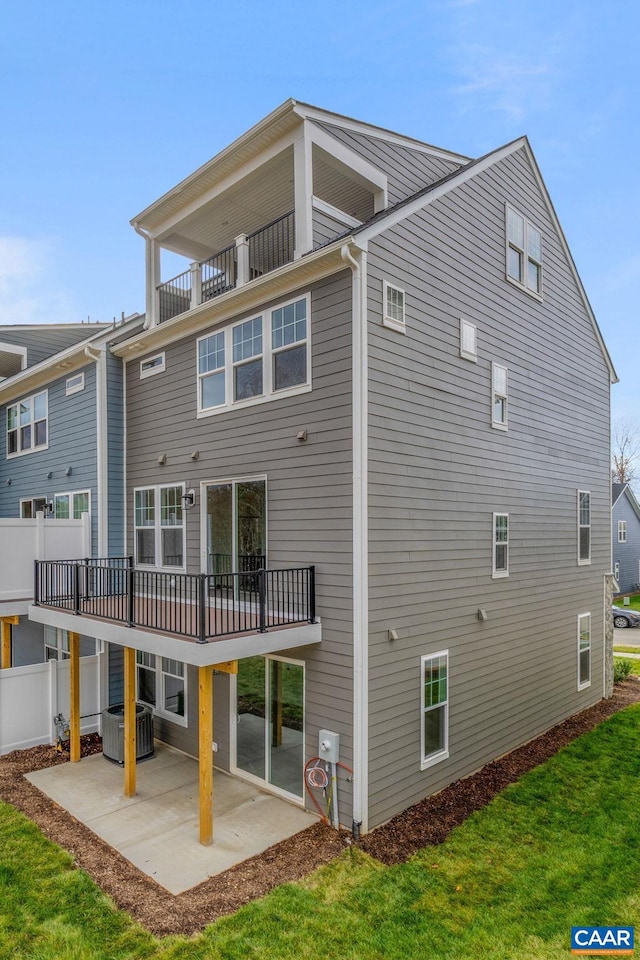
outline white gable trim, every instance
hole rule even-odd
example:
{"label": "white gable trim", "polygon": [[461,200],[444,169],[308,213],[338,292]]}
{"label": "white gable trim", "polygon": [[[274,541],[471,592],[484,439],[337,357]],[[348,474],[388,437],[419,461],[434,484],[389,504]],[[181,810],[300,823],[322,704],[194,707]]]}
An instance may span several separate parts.
{"label": "white gable trim", "polygon": [[324,213],[344,224],[345,226],[355,228],[362,225],[362,221],[358,220],[346,213],[342,210],[314,195],[312,198],[312,206],[314,210]]}
{"label": "white gable trim", "polygon": [[309,141],[324,153],[328,163],[334,161],[338,169],[342,168],[349,177],[367,188],[375,190],[374,206],[375,212],[385,209],[388,202],[388,178],[382,171],[318,126],[310,122],[306,122],[305,126],[309,132]]}

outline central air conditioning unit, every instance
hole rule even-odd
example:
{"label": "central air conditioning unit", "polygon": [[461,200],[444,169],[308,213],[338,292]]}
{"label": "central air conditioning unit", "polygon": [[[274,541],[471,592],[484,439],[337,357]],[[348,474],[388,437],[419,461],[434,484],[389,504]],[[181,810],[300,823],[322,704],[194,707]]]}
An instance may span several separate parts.
{"label": "central air conditioning unit", "polygon": [[[122,766],[124,765],[124,704],[119,704],[102,711],[103,756]],[[154,755],[153,713],[151,707],[145,704],[136,703],[136,762],[149,758]]]}

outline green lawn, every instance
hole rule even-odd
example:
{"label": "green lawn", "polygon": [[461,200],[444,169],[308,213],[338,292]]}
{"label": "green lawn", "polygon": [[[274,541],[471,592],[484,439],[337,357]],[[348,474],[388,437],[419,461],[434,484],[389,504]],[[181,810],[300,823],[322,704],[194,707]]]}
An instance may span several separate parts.
{"label": "green lawn", "polygon": [[72,868],[71,857],[43,839],[38,830],[10,807],[0,806],[0,960],[122,960],[128,958],[163,960],[271,960],[305,960],[335,958],[342,960],[455,960],[546,960],[569,957],[570,925],[640,924],[640,705],[616,715],[529,774],[458,828],[444,845],[423,850],[404,865],[386,868],[356,851],[349,851],[299,884],[285,885],[193,938],[155,939],[113,906],[83,873]]}
{"label": "green lawn", "polygon": [[635,594],[630,596],[630,601],[628,605],[624,604],[622,596],[618,600],[614,600],[614,604],[622,608],[629,606],[630,608],[640,612],[640,594]]}

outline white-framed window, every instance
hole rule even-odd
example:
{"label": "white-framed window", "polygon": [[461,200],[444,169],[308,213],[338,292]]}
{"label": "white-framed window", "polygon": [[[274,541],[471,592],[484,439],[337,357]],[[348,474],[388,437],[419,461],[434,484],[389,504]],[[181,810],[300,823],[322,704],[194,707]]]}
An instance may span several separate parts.
{"label": "white-framed window", "polygon": [[591,613],[585,613],[578,616],[578,629],[577,633],[578,657],[578,691],[590,686],[591,682]]}
{"label": "white-framed window", "polygon": [[139,701],[151,706],[156,714],[182,725],[187,725],[187,681],[184,663],[157,655],[138,650],[136,654],[137,667],[136,671],[137,691],[136,696]]}
{"label": "white-framed window", "polygon": [[425,769],[449,756],[448,741],[448,650],[421,657],[421,770]]}
{"label": "white-framed window", "polygon": [[477,363],[477,330],[476,325],[462,317],[460,319],[460,357]]}
{"label": "white-framed window", "polygon": [[591,503],[589,491],[577,490],[577,513],[578,535],[578,564],[589,564],[591,561]]}
{"label": "white-framed window", "polygon": [[542,236],[540,230],[521,214],[506,204],[506,270],[508,280],[517,284],[531,294],[542,299]]}
{"label": "white-framed window", "polygon": [[509,576],[509,514],[503,513],[493,513],[493,555],[492,574],[493,578],[500,578]]}
{"label": "white-framed window", "polygon": [[85,388],[85,375],[83,371],[66,379],[65,386],[65,395],[68,396],[83,391]]}
{"label": "white-framed window", "polygon": [[68,631],[48,625],[44,625],[44,658],[45,662],[52,660],[62,660],[70,658],[69,638]]}
{"label": "white-framed window", "polygon": [[162,485],[134,490],[134,526],[135,558],[137,566],[151,566],[163,569],[185,569],[185,533],[182,497],[185,488],[183,483],[178,485]]}
{"label": "white-framed window", "polygon": [[618,523],[618,542],[625,543],[627,539],[627,522],[621,519]]}
{"label": "white-framed window", "polygon": [[165,371],[166,367],[165,360],[165,353],[163,352],[140,361],[140,379],[143,379]]}
{"label": "white-framed window", "polygon": [[620,576],[620,562],[616,561],[614,565],[614,574],[615,580],[619,582]]}
{"label": "white-framed window", "polygon": [[53,501],[53,516],[57,519],[81,519],[83,513],[90,513],[90,491],[75,491],[54,494]]}
{"label": "white-framed window", "polygon": [[48,445],[48,393],[46,390],[37,394],[24,398],[20,402],[7,406],[7,458],[46,449]]}
{"label": "white-framed window", "polygon": [[198,384],[198,416],[208,416],[237,405],[247,405],[299,393],[311,389],[310,320],[310,295],[305,296],[276,306],[260,314],[199,338],[197,342]]}
{"label": "white-framed window", "polygon": [[20,517],[23,519],[35,519],[38,512],[47,513],[47,497],[32,497],[30,498],[22,498],[20,501]]}
{"label": "white-framed window", "polygon": [[492,427],[504,430],[508,430],[508,368],[502,365],[492,362]]}
{"label": "white-framed window", "polygon": [[405,306],[405,291],[385,280],[383,280],[383,325],[402,333],[406,333]]}

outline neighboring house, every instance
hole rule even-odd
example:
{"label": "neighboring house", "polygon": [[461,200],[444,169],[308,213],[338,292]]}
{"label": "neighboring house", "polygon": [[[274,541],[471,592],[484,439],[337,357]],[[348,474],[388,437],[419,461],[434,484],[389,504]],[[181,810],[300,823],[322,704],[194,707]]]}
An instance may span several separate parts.
{"label": "neighboring house", "polygon": [[[0,327],[0,415],[3,427],[0,433],[0,526],[6,542],[3,546],[7,567],[0,582],[1,615],[12,618],[10,652],[2,666],[19,666],[68,657],[68,632],[30,622],[26,614],[33,595],[33,560],[58,557],[74,559],[84,555],[109,556],[109,545],[121,554],[124,510],[122,484],[123,460],[123,366],[109,351],[109,345],[141,328],[143,319],[136,316],[118,324],[9,325]],[[81,654],[95,653],[96,644],[93,638],[82,638]],[[86,535],[78,527],[84,513],[89,519]]]}
{"label": "neighboring house", "polygon": [[[605,581],[610,572],[609,390],[614,371],[530,147],[524,137],[475,160],[294,101],[288,101],[136,217],[132,224],[147,242],[146,329],[110,348],[126,365],[126,553],[134,555],[135,571],[123,560],[97,566],[103,587],[79,599],[83,627],[108,645],[111,702],[125,698],[132,732],[134,671],[138,699],[154,706],[157,736],[200,759],[201,840],[209,842],[211,736],[218,766],[302,804],[304,763],[318,755],[320,730],[339,733],[339,758],[353,770],[353,781],[340,780],[341,820],[365,831],[605,696]],[[79,629],[68,604],[43,585],[32,619],[65,630]],[[161,249],[185,256],[185,273],[162,282]],[[136,789],[130,767],[125,790]]]}
{"label": "neighboring house", "polygon": [[612,483],[612,545],[613,571],[619,587],[620,594],[627,594],[638,590],[640,582],[640,506],[629,484],[625,483]]}

